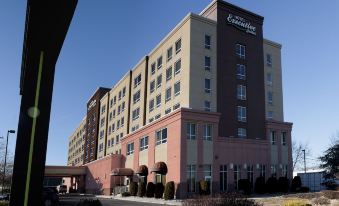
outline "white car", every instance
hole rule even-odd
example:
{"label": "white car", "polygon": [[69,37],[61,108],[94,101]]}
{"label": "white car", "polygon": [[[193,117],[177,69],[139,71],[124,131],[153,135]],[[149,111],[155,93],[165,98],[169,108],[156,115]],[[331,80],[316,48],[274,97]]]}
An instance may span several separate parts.
{"label": "white car", "polygon": [[60,185],[58,186],[57,187],[58,193],[61,194],[59,193],[63,194],[61,193],[65,194],[67,191],[67,186],[65,185]]}

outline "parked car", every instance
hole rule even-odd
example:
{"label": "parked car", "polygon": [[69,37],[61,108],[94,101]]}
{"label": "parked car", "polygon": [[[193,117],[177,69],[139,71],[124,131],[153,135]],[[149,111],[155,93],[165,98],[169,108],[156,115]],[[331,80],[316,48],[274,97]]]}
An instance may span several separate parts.
{"label": "parked car", "polygon": [[48,206],[57,204],[59,201],[59,197],[57,193],[53,189],[46,187],[44,187],[43,190],[43,199],[45,206]]}
{"label": "parked car", "polygon": [[65,194],[67,191],[67,186],[65,185],[59,185],[57,188],[59,194]]}

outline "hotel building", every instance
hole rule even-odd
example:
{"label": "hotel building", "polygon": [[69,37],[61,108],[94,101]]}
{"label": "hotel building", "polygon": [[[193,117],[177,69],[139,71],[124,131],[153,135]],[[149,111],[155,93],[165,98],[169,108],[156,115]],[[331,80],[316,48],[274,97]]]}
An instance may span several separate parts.
{"label": "hotel building", "polygon": [[[111,193],[115,184],[112,174],[131,176],[131,173],[119,174],[120,168],[128,168],[133,174],[134,180],[161,182],[174,181],[176,185],[176,197],[183,198],[189,194],[197,192],[197,182],[203,180],[210,181],[212,193],[237,190],[239,179],[249,179],[252,185],[257,177],[283,176],[292,177],[291,139],[292,123],[284,122],[283,105],[281,57],[281,45],[263,38],[262,26],[264,18],[256,14],[220,0],[215,0],[199,14],[190,13],[148,54],[144,57],[111,89],[101,93],[97,98],[96,117],[98,121],[96,132],[85,141],[85,160],[93,177],[106,182],[99,187],[86,182],[87,191],[99,190],[104,193]],[[95,145],[86,151],[88,139]],[[87,159],[88,150],[93,158]],[[95,166],[104,164],[106,169]],[[93,130],[87,125],[87,132]],[[87,112],[87,124],[90,116]]]}

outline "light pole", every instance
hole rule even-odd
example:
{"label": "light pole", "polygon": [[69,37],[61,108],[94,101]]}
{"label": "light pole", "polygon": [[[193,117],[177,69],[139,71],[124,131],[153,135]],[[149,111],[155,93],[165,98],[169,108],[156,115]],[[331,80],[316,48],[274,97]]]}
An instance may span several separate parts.
{"label": "light pole", "polygon": [[306,162],[305,153],[305,149],[302,150],[302,151],[304,155],[304,173],[306,173]]}
{"label": "light pole", "polygon": [[8,130],[7,133],[6,145],[5,154],[4,169],[3,173],[2,186],[2,194],[3,194],[5,182],[6,168],[7,152],[8,142],[8,138],[10,133],[15,133],[15,130]]}

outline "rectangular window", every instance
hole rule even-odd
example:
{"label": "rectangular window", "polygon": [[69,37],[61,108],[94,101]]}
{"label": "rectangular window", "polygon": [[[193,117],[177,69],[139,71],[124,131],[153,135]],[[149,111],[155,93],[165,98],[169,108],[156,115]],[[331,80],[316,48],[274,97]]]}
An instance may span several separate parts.
{"label": "rectangular window", "polygon": [[282,171],[282,175],[283,177],[287,177],[288,173],[288,165],[283,165]]}
{"label": "rectangular window", "polygon": [[240,172],[241,168],[241,165],[235,165],[233,166],[234,168],[233,167],[234,173],[234,181],[235,189],[238,190],[238,183],[240,178],[241,170]]}
{"label": "rectangular window", "polygon": [[238,128],[238,137],[242,138],[246,138],[247,134],[247,130],[244,128]]}
{"label": "rectangular window", "polygon": [[242,85],[237,85],[237,99],[240,100],[246,100],[246,86]]}
{"label": "rectangular window", "polygon": [[210,79],[205,78],[205,93],[211,93],[211,90]]}
{"label": "rectangular window", "polygon": [[159,119],[161,116],[161,114],[157,114],[155,117],[155,120]]}
{"label": "rectangular window", "polygon": [[115,130],[115,124],[113,122],[112,127],[112,132],[116,131]]}
{"label": "rectangular window", "polygon": [[116,135],[116,144],[118,144],[120,140],[120,136],[118,135]]}
{"label": "rectangular window", "polygon": [[122,91],[122,97],[125,97],[126,93],[126,87],[124,87]]}
{"label": "rectangular window", "polygon": [[139,106],[137,109],[133,110],[132,115],[132,120],[135,120],[139,118],[140,110]]}
{"label": "rectangular window", "polygon": [[139,100],[140,102],[140,90],[138,90],[133,96],[133,102],[134,104],[138,102]]}
{"label": "rectangular window", "polygon": [[272,65],[272,58],[271,54],[266,54],[266,65],[271,67]]}
{"label": "rectangular window", "polygon": [[206,49],[210,49],[211,47],[211,36],[207,35],[205,35],[205,47]]}
{"label": "rectangular window", "polygon": [[112,108],[113,104],[113,99],[111,99],[110,102],[110,108]]}
{"label": "rectangular window", "polygon": [[158,131],[156,131],[156,145],[159,145],[167,142],[167,128],[163,128],[165,129],[162,129]]}
{"label": "rectangular window", "polygon": [[171,46],[167,51],[167,61],[171,60],[172,58],[172,56],[173,50]]}
{"label": "rectangular window", "polygon": [[175,75],[180,73],[181,67],[181,59],[180,59],[176,62],[175,63],[175,69],[174,67],[175,71]]}
{"label": "rectangular window", "polygon": [[246,48],[245,46],[240,44],[236,44],[236,54],[239,58],[244,59],[245,59]]}
{"label": "rectangular window", "polygon": [[283,146],[286,146],[287,142],[286,144],[286,137],[287,133],[286,132],[282,132],[281,135],[281,142]]}
{"label": "rectangular window", "polygon": [[100,127],[103,127],[105,123],[105,118],[102,118],[100,122]]}
{"label": "rectangular window", "polygon": [[276,145],[276,132],[275,131],[271,131],[270,134],[271,143],[272,145]]}
{"label": "rectangular window", "polygon": [[204,101],[204,111],[211,111],[211,106],[210,101]]}
{"label": "rectangular window", "polygon": [[269,91],[267,94],[268,102],[269,105],[273,105],[273,92]]}
{"label": "rectangular window", "polygon": [[134,142],[130,143],[128,143],[127,146],[127,155],[130,155],[134,153]]}
{"label": "rectangular window", "polygon": [[276,177],[277,175],[277,166],[275,165],[271,165],[271,176]]}
{"label": "rectangular window", "polygon": [[207,181],[207,182],[209,186],[210,184],[209,189],[211,189],[210,187],[212,184],[211,185],[212,181],[212,168],[210,164],[207,164],[203,165],[203,170],[204,180]]}
{"label": "rectangular window", "polygon": [[101,129],[99,136],[101,140],[104,136],[104,133],[106,133],[102,130]]}
{"label": "rectangular window", "polygon": [[154,99],[152,99],[151,101],[150,99],[149,106],[149,112],[153,111],[154,109]]}
{"label": "rectangular window", "polygon": [[211,58],[209,56],[205,56],[205,69],[206,71],[210,71],[211,69]]}
{"label": "rectangular window", "polygon": [[178,103],[173,106],[173,110],[177,110],[176,109],[180,108],[180,103]]}
{"label": "rectangular window", "polygon": [[175,83],[174,86],[174,95],[176,96],[180,94],[180,81],[179,81]]}
{"label": "rectangular window", "polygon": [[107,147],[110,147],[111,145],[111,140],[109,138],[107,145]]}
{"label": "rectangular window", "polygon": [[119,91],[118,97],[119,96],[118,100],[121,100],[122,96],[122,91]]}
{"label": "rectangular window", "polygon": [[246,107],[240,106],[237,107],[238,121],[242,122],[246,122],[247,120],[246,111]]}
{"label": "rectangular window", "polygon": [[125,126],[124,125],[124,117],[122,117],[121,120],[121,127]]}
{"label": "rectangular window", "polygon": [[160,94],[156,96],[156,107],[160,107],[161,105],[161,94]]}
{"label": "rectangular window", "polygon": [[116,103],[116,96],[114,96],[113,101],[114,106]]}
{"label": "rectangular window", "polygon": [[204,125],[203,126],[203,140],[213,141],[212,140],[212,125],[210,124],[206,124]]}
{"label": "rectangular window", "polygon": [[159,70],[162,66],[162,56],[160,56],[157,60],[157,67]]}
{"label": "rectangular window", "polygon": [[113,118],[115,118],[116,114],[116,110],[113,110]]}
{"label": "rectangular window", "polygon": [[103,114],[104,113],[106,109],[106,105],[103,105],[101,109],[101,114]]}
{"label": "rectangular window", "polygon": [[166,71],[166,81],[169,81],[172,77],[172,67],[169,67]]}
{"label": "rectangular window", "polygon": [[187,165],[187,192],[195,192],[196,190],[196,165]]}
{"label": "rectangular window", "polygon": [[153,116],[152,118],[149,119],[149,123],[153,122],[154,120]]}
{"label": "rectangular window", "polygon": [[181,39],[180,39],[176,41],[175,46],[176,54],[180,52],[181,50]]}
{"label": "rectangular window", "polygon": [[246,78],[246,69],[245,65],[239,64],[237,64],[237,79],[241,79],[245,80]]}
{"label": "rectangular window", "polygon": [[148,149],[148,136],[141,138],[140,141],[140,151],[142,151],[146,149]]}
{"label": "rectangular window", "polygon": [[169,108],[165,110],[165,114],[169,114],[171,112],[171,108]]}
{"label": "rectangular window", "polygon": [[155,74],[156,68],[156,64],[154,63],[156,62],[152,63],[151,68],[151,73],[152,75]]}
{"label": "rectangular window", "polygon": [[192,123],[187,123],[187,132],[186,130],[187,134],[187,139],[194,140],[196,139],[196,124]]}
{"label": "rectangular window", "polygon": [[272,85],[272,74],[271,73],[267,73],[266,79],[267,83],[267,85]]}
{"label": "rectangular window", "polygon": [[121,128],[120,127],[120,120],[118,120],[117,123],[117,129]]}
{"label": "rectangular window", "polygon": [[161,86],[162,82],[162,75],[159,75],[157,78],[157,88],[159,88]]}
{"label": "rectangular window", "polygon": [[247,170],[247,178],[250,182],[251,189],[253,186],[253,182],[254,178],[253,173],[254,175],[253,166],[254,165],[247,165],[247,168],[245,167]]}
{"label": "rectangular window", "polygon": [[140,86],[141,80],[141,74],[139,74],[134,80],[134,88],[136,88],[139,84]]}
{"label": "rectangular window", "polygon": [[153,80],[152,82],[151,80],[150,87],[150,93],[153,93],[155,89],[155,80]]}
{"label": "rectangular window", "polygon": [[119,105],[118,108],[118,116],[121,112],[121,105]]}
{"label": "rectangular window", "polygon": [[268,111],[267,115],[267,119],[272,120],[273,118],[273,111]]}
{"label": "rectangular window", "polygon": [[113,116],[111,111],[109,114],[109,121],[112,121]]}
{"label": "rectangular window", "polygon": [[165,102],[168,102],[171,98],[171,87],[170,87],[166,89],[165,98]]}
{"label": "rectangular window", "polygon": [[220,181],[219,179],[220,185],[220,191],[225,192],[227,191],[227,183],[228,185],[227,176],[227,165],[220,165]]}
{"label": "rectangular window", "polygon": [[122,113],[125,109],[125,102],[122,102],[121,107],[121,108]]}

